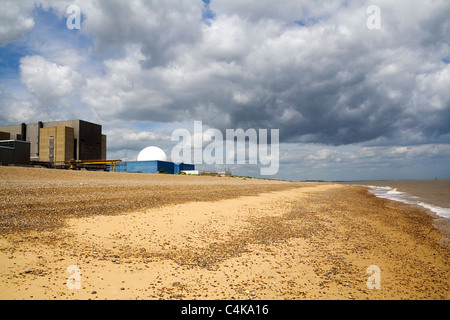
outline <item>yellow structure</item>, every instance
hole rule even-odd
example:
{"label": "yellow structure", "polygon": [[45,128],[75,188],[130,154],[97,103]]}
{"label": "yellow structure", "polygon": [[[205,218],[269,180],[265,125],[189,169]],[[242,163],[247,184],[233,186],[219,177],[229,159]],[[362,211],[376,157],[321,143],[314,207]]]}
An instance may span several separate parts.
{"label": "yellow structure", "polygon": [[40,146],[39,161],[45,162],[60,163],[73,159],[74,149],[74,128],[65,126],[56,127],[40,128],[40,132],[39,143]]}
{"label": "yellow structure", "polygon": [[120,159],[116,159],[118,160],[75,160],[65,161],[66,164],[70,164],[70,169],[76,169],[77,165],[94,165],[111,164],[113,173],[114,172],[116,172],[116,165],[117,163],[123,161]]}

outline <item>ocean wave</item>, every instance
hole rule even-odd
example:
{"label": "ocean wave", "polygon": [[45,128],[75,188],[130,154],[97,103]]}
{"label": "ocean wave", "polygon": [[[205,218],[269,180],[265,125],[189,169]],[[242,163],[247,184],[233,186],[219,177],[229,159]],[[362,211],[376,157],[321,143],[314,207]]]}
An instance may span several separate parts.
{"label": "ocean wave", "polygon": [[418,204],[423,207],[424,207],[442,217],[446,218],[450,218],[450,208],[444,208],[430,204],[422,202],[419,202]]}
{"label": "ocean wave", "polygon": [[371,193],[380,198],[392,200],[408,204],[417,205],[427,209],[431,211],[441,217],[448,218],[450,219],[450,208],[445,208],[431,204],[421,201],[419,197],[409,194],[405,192],[398,191],[397,188],[393,188],[388,186],[380,186],[362,185],[365,187],[369,188]]}

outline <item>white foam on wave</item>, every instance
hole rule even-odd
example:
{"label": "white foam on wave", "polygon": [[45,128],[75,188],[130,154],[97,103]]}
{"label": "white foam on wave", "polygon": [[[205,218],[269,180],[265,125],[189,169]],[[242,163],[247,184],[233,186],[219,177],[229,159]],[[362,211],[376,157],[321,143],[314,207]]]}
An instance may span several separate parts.
{"label": "white foam on wave", "polygon": [[420,202],[417,204],[426,208],[440,216],[445,218],[449,218],[450,220],[450,208],[444,208],[426,203],[422,202]]}
{"label": "white foam on wave", "polygon": [[369,191],[378,197],[381,198],[397,201],[408,204],[411,204],[421,206],[433,212],[441,217],[448,218],[450,219],[450,208],[444,208],[431,204],[420,201],[418,197],[409,194],[405,192],[401,192],[394,188],[387,186],[381,186],[362,185],[371,189]]}

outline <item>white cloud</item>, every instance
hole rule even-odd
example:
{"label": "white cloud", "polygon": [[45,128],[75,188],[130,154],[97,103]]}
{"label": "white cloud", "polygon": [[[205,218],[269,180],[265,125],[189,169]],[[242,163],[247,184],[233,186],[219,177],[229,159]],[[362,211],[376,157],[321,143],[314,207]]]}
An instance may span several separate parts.
{"label": "white cloud", "polygon": [[53,105],[72,95],[78,90],[83,80],[81,75],[67,66],[59,65],[48,61],[44,58],[40,56],[25,56],[20,61],[20,68],[21,80],[26,86],[31,93],[35,94],[38,99],[44,103],[49,103]]}
{"label": "white cloud", "polygon": [[26,122],[35,121],[35,119],[41,119],[45,114],[39,106],[33,101],[24,99],[22,100],[16,99],[12,97],[7,93],[0,91],[0,125],[8,125]]}
{"label": "white cloud", "polygon": [[34,5],[34,1],[24,0],[25,1],[6,0],[1,1],[0,20],[0,48],[8,43],[23,40],[26,34],[32,30],[35,24],[32,12]]}
{"label": "white cloud", "polygon": [[127,149],[132,150],[140,150],[146,147],[151,145],[164,143],[170,141],[170,136],[166,134],[160,132],[146,131],[142,131],[138,130],[128,127],[118,127],[120,128],[108,129],[104,132],[108,135],[109,142],[108,146],[113,150]]}

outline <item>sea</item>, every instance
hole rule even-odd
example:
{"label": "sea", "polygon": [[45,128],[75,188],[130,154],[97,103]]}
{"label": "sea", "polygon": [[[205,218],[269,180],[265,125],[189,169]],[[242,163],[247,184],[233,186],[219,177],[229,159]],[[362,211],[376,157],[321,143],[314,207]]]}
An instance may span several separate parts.
{"label": "sea", "polygon": [[383,198],[423,207],[443,218],[450,219],[450,179],[446,179],[444,180],[412,180],[390,181],[362,181],[347,183],[354,185],[360,185],[369,188],[369,191],[379,198]]}

